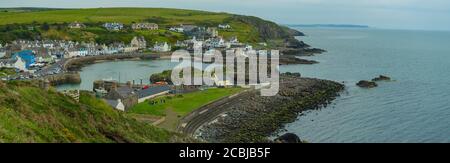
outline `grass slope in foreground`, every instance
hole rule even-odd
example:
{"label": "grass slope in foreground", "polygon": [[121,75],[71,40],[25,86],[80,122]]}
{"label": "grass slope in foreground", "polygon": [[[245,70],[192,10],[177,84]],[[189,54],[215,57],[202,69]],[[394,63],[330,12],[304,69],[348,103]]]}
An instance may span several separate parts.
{"label": "grass slope in foreground", "polygon": [[0,69],[0,77],[5,77],[9,75],[13,75],[16,74],[16,70],[12,68],[8,68],[2,67]]}
{"label": "grass slope in foreground", "polygon": [[34,84],[27,82],[11,82],[7,84],[0,82],[0,142],[105,142],[188,142],[193,140],[181,135],[164,130],[135,120],[122,113],[115,111],[102,101],[86,93],[82,93],[79,104],[72,99],[62,95],[54,90],[45,91],[37,87],[29,86]]}

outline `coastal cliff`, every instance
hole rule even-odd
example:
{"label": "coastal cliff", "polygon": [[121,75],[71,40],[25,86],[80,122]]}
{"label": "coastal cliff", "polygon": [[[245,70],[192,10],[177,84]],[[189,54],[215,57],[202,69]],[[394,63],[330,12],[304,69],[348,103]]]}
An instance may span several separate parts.
{"label": "coastal cliff", "polygon": [[235,21],[237,21],[245,23],[255,27],[257,30],[260,36],[264,41],[268,41],[271,39],[277,39],[290,38],[294,36],[304,36],[304,34],[296,30],[288,28],[288,27],[281,26],[273,22],[261,19],[261,18],[250,16],[235,15],[231,18]]}
{"label": "coastal cliff", "polygon": [[278,49],[282,54],[289,55],[297,55],[302,56],[325,52],[326,51],[321,49],[315,48],[311,48],[311,46],[295,38],[297,36],[305,36],[305,34],[297,30],[284,26],[279,25],[273,22],[262,19],[257,17],[251,16],[234,15],[231,20],[234,21],[241,22],[253,26],[256,30],[260,38],[260,41],[265,42],[269,42],[271,47]]}

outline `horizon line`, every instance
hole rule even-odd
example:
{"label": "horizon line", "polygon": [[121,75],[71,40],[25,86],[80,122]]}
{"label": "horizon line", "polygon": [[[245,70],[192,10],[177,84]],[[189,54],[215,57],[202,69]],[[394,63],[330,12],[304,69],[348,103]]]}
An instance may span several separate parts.
{"label": "horizon line", "polygon": [[[0,9],[28,9],[26,8],[33,9],[58,9],[62,10],[67,9],[67,10],[74,9],[100,9],[105,8],[103,9],[112,8],[126,8],[157,9],[177,9],[184,10],[201,11],[212,12],[221,13],[236,14],[238,13],[234,13],[225,11],[219,11],[200,9],[181,8],[167,7],[150,7],[130,6],[109,6],[105,7],[81,7],[83,8],[75,7],[60,7],[56,8],[52,7],[0,7]],[[282,23],[276,20],[272,20],[268,19],[269,20],[277,23],[278,24],[287,26],[300,25],[307,25],[305,26],[312,25],[310,26],[317,25],[328,25],[347,26],[345,25],[354,26],[368,26],[366,27],[364,28],[370,29],[376,29],[397,30],[402,30],[423,31],[446,31],[444,32],[450,31],[450,29],[435,29],[413,28],[396,28],[367,25],[348,23],[298,23],[300,24],[292,23]],[[359,27],[348,27],[357,29]],[[247,15],[250,16],[257,16],[255,15]],[[311,27],[311,28],[315,28],[316,27]],[[346,27],[341,27],[344,28]]]}

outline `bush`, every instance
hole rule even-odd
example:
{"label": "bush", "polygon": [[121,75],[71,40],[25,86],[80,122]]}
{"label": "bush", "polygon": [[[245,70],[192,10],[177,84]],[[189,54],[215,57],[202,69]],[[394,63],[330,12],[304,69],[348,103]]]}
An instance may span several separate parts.
{"label": "bush", "polygon": [[50,25],[46,22],[45,22],[41,25],[41,29],[45,31],[48,31],[50,29]]}

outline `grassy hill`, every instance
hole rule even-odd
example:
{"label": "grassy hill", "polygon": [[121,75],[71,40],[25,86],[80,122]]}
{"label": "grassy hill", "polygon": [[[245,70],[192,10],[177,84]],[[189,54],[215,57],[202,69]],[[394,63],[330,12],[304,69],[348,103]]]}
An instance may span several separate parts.
{"label": "grassy hill", "polygon": [[[192,24],[200,26],[216,26],[222,23],[227,23],[231,25],[233,29],[229,30],[220,30],[219,34],[227,38],[236,36],[243,42],[255,43],[275,39],[283,39],[290,36],[289,30],[274,23],[254,17],[230,14],[191,10],[159,8],[94,8],[96,9],[37,10],[33,10],[25,12],[0,12],[0,37],[3,42],[10,41],[16,39],[40,39],[44,38],[57,39],[68,39],[80,41],[96,41],[102,43],[108,43],[114,41],[130,41],[133,36],[140,35],[144,35],[150,42],[159,41],[167,41],[172,42],[185,38],[179,34],[167,31],[166,28],[170,26],[182,24]],[[153,22],[159,24],[161,30],[152,32],[144,31],[138,32],[129,30],[120,32],[112,32],[99,28],[102,22],[120,22],[128,26],[135,22]],[[67,24],[76,21],[82,22],[88,25],[88,29],[79,30],[67,29]],[[35,30],[28,30],[31,26]],[[30,36],[27,38],[23,37]]]}
{"label": "grassy hill", "polygon": [[212,23],[221,21],[228,17],[228,14],[216,13],[200,11],[176,9],[154,8],[97,8],[93,9],[78,9],[56,10],[49,11],[27,12],[20,12],[2,13],[0,16],[0,24],[25,23],[30,23],[34,21],[41,23],[47,22],[48,23],[57,23],[79,21],[89,23],[118,21],[127,24],[134,22],[144,21],[146,19],[153,17],[161,17],[167,20],[167,24],[177,24],[181,23],[190,24],[200,22],[211,21]]}
{"label": "grassy hill", "polygon": [[79,103],[53,90],[46,91],[34,86],[33,83],[25,82],[16,82],[4,83],[0,82],[0,142],[187,142],[193,141],[187,138],[182,135],[174,133],[139,122],[131,118],[125,114],[114,110],[102,101],[86,93],[82,93],[80,99]]}

